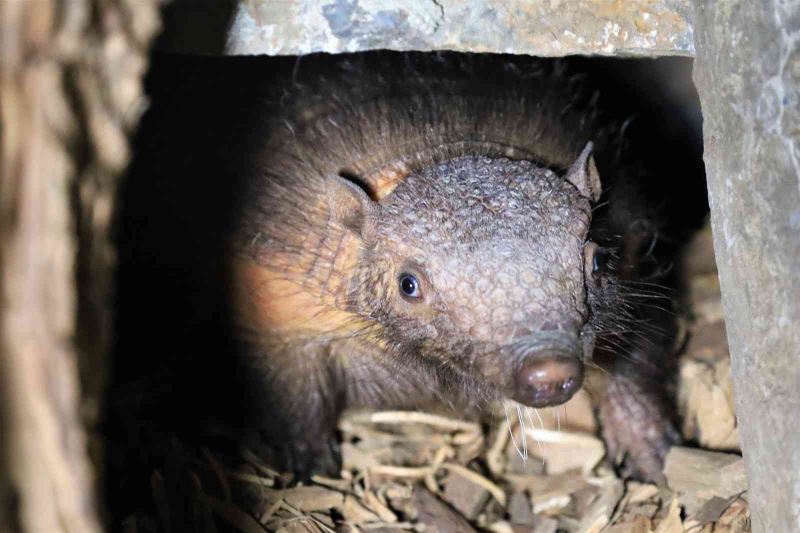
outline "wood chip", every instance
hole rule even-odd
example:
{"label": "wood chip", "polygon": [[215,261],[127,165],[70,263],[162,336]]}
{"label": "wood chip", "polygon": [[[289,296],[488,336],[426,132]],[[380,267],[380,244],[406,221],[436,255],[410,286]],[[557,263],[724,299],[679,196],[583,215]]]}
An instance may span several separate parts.
{"label": "wood chip", "polygon": [[742,533],[750,531],[750,514],[748,502],[744,498],[739,498],[733,502],[720,518],[719,524],[730,528],[731,533]]}
{"label": "wood chip", "polygon": [[376,522],[380,520],[377,515],[368,509],[358,501],[355,497],[349,495],[345,497],[344,503],[341,509],[342,515],[346,521],[358,525],[369,522]]}
{"label": "wood chip", "polygon": [[399,531],[411,530],[412,531],[419,531],[419,529],[416,525],[409,522],[399,522],[390,524],[384,523],[365,524],[361,526],[361,530],[376,533],[396,533]]}
{"label": "wood chip", "polygon": [[380,463],[380,457],[373,453],[358,446],[354,445],[349,442],[343,442],[340,449],[341,453],[343,470],[349,471],[364,472]]}
{"label": "wood chip", "polygon": [[429,466],[423,467],[406,467],[387,465],[376,465],[369,468],[369,472],[372,477],[379,476],[414,479],[421,479],[435,472],[435,470]]}
{"label": "wood chip", "polygon": [[578,531],[582,533],[597,533],[607,526],[611,522],[611,517],[624,492],[624,485],[622,481],[616,478],[610,477],[595,482],[599,490],[599,497],[592,503],[584,514],[579,524]]}
{"label": "wood chip", "polygon": [[704,447],[715,449],[737,450],[740,446],[730,374],[730,361],[726,358],[711,363],[691,360],[684,361],[681,367],[679,400],[684,416],[683,433],[686,438],[695,439]]}
{"label": "wood chip", "polygon": [[696,323],[700,325],[705,325],[709,323],[718,322],[724,319],[724,313],[721,302],[718,274],[714,273],[696,277],[690,280],[689,297]]}
{"label": "wood chip", "polygon": [[469,520],[474,520],[482,510],[490,496],[489,492],[482,484],[478,484],[457,472],[451,470],[442,481],[443,489],[441,496],[449,504]]}
{"label": "wood chip", "polygon": [[703,504],[691,517],[696,524],[703,525],[718,521],[724,512],[729,508],[732,503],[738,499],[738,496],[734,496],[726,499],[715,496]]}
{"label": "wood chip", "polygon": [[538,457],[545,462],[547,474],[560,474],[572,470],[579,470],[585,474],[589,474],[605,455],[605,447],[601,440],[596,437],[587,434],[529,428],[526,428],[526,434],[529,439],[528,449],[533,457]]}
{"label": "wood chip", "polygon": [[536,516],[534,520],[533,533],[556,533],[559,525],[557,520],[553,518],[541,516]]}
{"label": "wood chip", "polygon": [[655,533],[684,533],[684,527],[680,515],[680,507],[677,499],[673,498],[671,502],[666,515],[664,519],[660,522],[655,530]]}
{"label": "wood chip", "polygon": [[526,525],[533,525],[534,518],[529,497],[523,491],[518,491],[511,495],[507,509],[511,522],[515,524]]}
{"label": "wood chip", "polygon": [[314,483],[337,491],[344,492],[350,489],[350,482],[344,479],[329,478],[327,477],[315,475],[311,479]]}
{"label": "wood chip", "polygon": [[502,506],[506,506],[506,496],[504,491],[498,486],[480,474],[461,465],[453,463],[443,463],[442,467],[462,477],[466,480],[481,487],[491,494],[498,502]]}
{"label": "wood chip", "polygon": [[307,486],[275,491],[270,494],[274,497],[280,498],[293,507],[302,512],[308,512],[326,510],[332,508],[341,508],[344,502],[344,495],[338,492],[317,486]]}
{"label": "wood chip", "polygon": [[490,525],[488,529],[494,533],[556,533],[558,525],[556,520],[548,518],[542,518],[540,526],[536,527],[529,525],[523,525],[511,523],[507,521],[499,521]]}
{"label": "wood chip", "polygon": [[686,251],[682,257],[682,267],[693,279],[704,274],[713,274],[715,278],[717,269],[713,245],[713,238],[710,224],[710,220],[706,217],[703,228],[692,236],[686,247]]}
{"label": "wood chip", "polygon": [[465,518],[451,509],[425,488],[419,488],[414,491],[413,498],[414,504],[418,512],[417,521],[426,526],[425,533],[440,533],[461,532],[468,533],[476,531]]}
{"label": "wood chip", "polygon": [[308,515],[311,517],[320,525],[333,529],[337,526],[331,516],[323,512],[315,512]]}
{"label": "wood chip", "polygon": [[747,488],[747,480],[743,458],[734,454],[727,454],[682,447],[673,447],[668,454],[665,463],[664,471],[669,487],[673,490],[689,496],[687,500],[698,499],[691,510],[687,506],[687,513],[692,514],[703,504],[714,497],[727,498],[744,492]]}
{"label": "wood chip", "polygon": [[646,483],[633,482],[629,482],[627,486],[628,496],[628,503],[632,504],[644,502],[652,499],[658,496],[661,490],[655,485]]}
{"label": "wood chip", "polygon": [[497,521],[489,526],[488,530],[494,533],[516,533],[514,530],[514,525],[506,521]]}
{"label": "wood chip", "polygon": [[524,476],[513,475],[506,478],[510,485],[516,490],[529,492],[530,496],[533,512],[538,513],[563,507],[569,504],[573,493],[588,485],[588,482],[578,472],[570,472],[553,476],[538,475]]}
{"label": "wood chip", "polygon": [[377,496],[374,492],[367,490],[364,495],[363,503],[383,521],[389,523],[397,522],[397,517]]}
{"label": "wood chip", "polygon": [[411,423],[428,425],[441,430],[452,431],[461,431],[476,434],[481,434],[480,426],[475,423],[457,419],[416,411],[379,411],[381,412],[364,413],[360,413],[352,415],[351,420],[355,422],[367,422],[375,424],[407,424]]}
{"label": "wood chip", "polygon": [[509,432],[505,426],[501,426],[494,429],[489,440],[490,445],[485,455],[488,468],[492,475],[497,478],[501,476],[506,471],[506,460],[505,452],[510,436]]}
{"label": "wood chip", "polygon": [[613,525],[604,530],[603,533],[653,533],[652,522],[649,518],[642,516],[636,516],[629,522]]}

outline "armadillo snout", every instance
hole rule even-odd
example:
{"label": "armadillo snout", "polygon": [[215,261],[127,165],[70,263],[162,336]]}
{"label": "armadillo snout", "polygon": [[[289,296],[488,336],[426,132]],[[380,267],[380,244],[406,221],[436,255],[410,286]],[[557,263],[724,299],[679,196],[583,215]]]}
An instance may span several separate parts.
{"label": "armadillo snout", "polygon": [[558,353],[538,353],[530,356],[526,359],[517,371],[515,377],[515,400],[523,404],[533,407],[542,407],[556,405],[566,402],[581,386],[583,378],[583,365],[577,358],[565,356]]}

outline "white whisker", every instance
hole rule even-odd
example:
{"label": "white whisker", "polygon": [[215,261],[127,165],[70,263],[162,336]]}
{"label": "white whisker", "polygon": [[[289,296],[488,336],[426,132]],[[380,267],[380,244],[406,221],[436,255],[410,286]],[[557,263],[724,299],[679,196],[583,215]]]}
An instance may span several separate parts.
{"label": "white whisker", "polygon": [[545,430],[544,425],[540,416],[537,410],[529,407],[526,410],[527,415],[532,427],[532,434],[537,443],[542,459],[542,464],[545,465],[545,454],[541,443],[539,439],[536,435],[534,431],[536,427],[531,418],[530,411],[533,410],[536,414],[539,419],[542,426],[542,430]]}
{"label": "white whisker", "polygon": [[533,409],[533,410],[537,417],[543,430],[546,429],[543,420],[540,415],[538,411],[538,409]]}
{"label": "white whisker", "polygon": [[[521,450],[515,439],[513,434],[513,430],[511,425],[507,410],[507,406],[508,405],[504,404],[503,408],[507,423],[507,425],[510,435],[511,440],[514,447],[517,452],[523,460],[523,464],[525,463],[526,459]],[[524,439],[524,433],[523,436]]]}
{"label": "white whisker", "polygon": [[526,436],[527,432],[524,419],[522,415],[522,408],[518,403],[516,406],[517,414],[519,422],[521,435],[521,441],[523,448],[523,455],[524,453],[523,464],[527,461],[528,457],[527,440]]}

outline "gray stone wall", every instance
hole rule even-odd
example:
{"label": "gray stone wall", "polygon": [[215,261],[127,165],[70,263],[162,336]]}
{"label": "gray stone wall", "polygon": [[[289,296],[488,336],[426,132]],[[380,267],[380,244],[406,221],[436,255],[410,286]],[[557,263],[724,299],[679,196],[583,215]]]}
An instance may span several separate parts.
{"label": "gray stone wall", "polygon": [[732,372],[742,446],[750,481],[749,498],[753,515],[753,530],[763,532],[800,531],[800,120],[800,48],[800,3],[775,0],[748,1],[707,0],[697,4],[695,77],[703,106],[705,158],[715,246],[732,361]]}
{"label": "gray stone wall", "polygon": [[161,46],[172,50],[237,55],[257,54],[294,55],[321,52],[339,53],[373,49],[409,50],[449,50],[559,56],[574,54],[626,55],[694,55],[694,41],[690,22],[691,4],[686,0],[629,0],[623,1],[568,0],[243,0],[233,3],[227,14],[227,39],[219,40],[220,0],[178,0],[172,8],[166,26],[170,32],[161,40]]}

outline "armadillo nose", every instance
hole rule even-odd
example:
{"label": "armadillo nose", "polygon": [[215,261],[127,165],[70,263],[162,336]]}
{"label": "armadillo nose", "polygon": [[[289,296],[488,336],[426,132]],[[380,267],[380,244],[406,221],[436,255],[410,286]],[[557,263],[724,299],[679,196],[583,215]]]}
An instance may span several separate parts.
{"label": "armadillo nose", "polygon": [[566,402],[580,388],[583,378],[583,365],[577,358],[565,356],[560,354],[537,354],[525,360],[515,375],[515,400],[523,404],[533,407],[542,407],[556,405]]}

